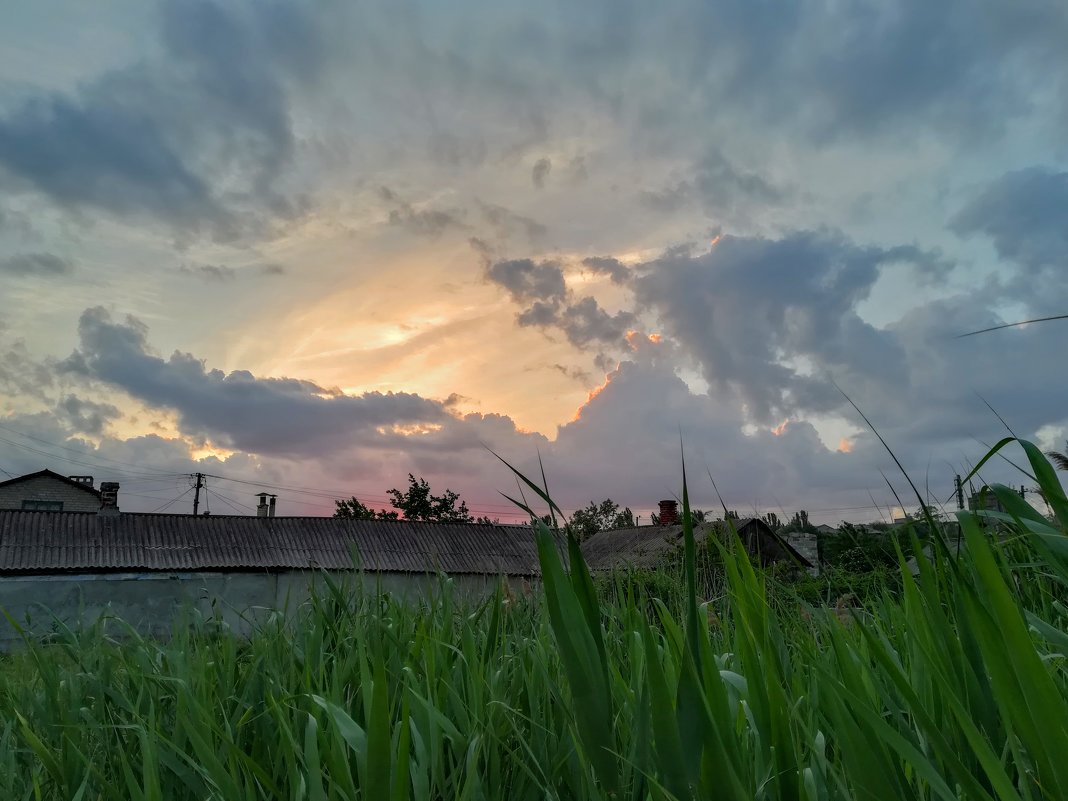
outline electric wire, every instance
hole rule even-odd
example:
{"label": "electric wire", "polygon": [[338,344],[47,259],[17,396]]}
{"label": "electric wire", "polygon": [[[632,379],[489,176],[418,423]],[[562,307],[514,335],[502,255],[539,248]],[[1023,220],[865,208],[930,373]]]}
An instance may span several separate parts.
{"label": "electric wire", "polygon": [[175,503],[180,500],[193,491],[193,487],[190,487],[181,494],[170,501],[151,511],[150,513],[154,513],[161,512],[165,510]]}

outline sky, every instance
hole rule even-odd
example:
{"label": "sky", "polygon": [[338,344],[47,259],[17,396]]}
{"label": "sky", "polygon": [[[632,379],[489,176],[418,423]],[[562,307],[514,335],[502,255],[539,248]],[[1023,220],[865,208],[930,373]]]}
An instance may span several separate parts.
{"label": "sky", "polygon": [[[877,520],[918,504],[900,470],[857,412],[870,419],[927,500],[938,504],[1006,431],[1059,450],[1068,438],[1065,366],[1068,324],[1052,322],[957,338],[990,325],[1068,312],[1068,6],[1060,0],[815,1],[707,0],[548,2],[76,2],[47,1],[5,8],[0,34],[0,470],[12,476],[45,468],[119,482],[123,510],[191,510],[190,472],[207,473],[211,512],[247,514],[261,488],[279,494],[279,514],[331,514],[334,498],[354,495],[376,508],[412,473],[461,493],[475,513],[516,521],[516,481],[494,452],[526,472],[543,463],[551,494],[567,510],[609,497],[644,516],[681,491],[683,445],[691,495],[700,507],[788,515],[803,507],[814,521]],[[976,480],[1034,485],[1003,459],[993,459]]]}

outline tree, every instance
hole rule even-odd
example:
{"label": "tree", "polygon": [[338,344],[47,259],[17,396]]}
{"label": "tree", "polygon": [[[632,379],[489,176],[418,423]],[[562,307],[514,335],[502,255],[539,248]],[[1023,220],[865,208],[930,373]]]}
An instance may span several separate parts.
{"label": "tree", "polygon": [[761,518],[770,529],[776,531],[782,528],[782,523],[776,514],[770,511]]}
{"label": "tree", "polygon": [[383,519],[398,519],[399,515],[396,511],[381,510],[376,513],[372,508],[365,505],[354,496],[346,500],[336,500],[335,518],[362,520]]}
{"label": "tree", "polygon": [[423,478],[417,479],[409,473],[409,485],[407,491],[403,492],[395,488],[388,491],[393,507],[401,512],[406,520],[441,522],[450,523],[467,523],[475,521],[465,502],[461,500],[459,494],[447,488],[441,496],[434,496],[427,481]]}
{"label": "tree", "polygon": [[810,523],[807,511],[801,510],[793,515],[792,520],[783,527],[783,533],[803,532],[813,534],[818,530]]}
{"label": "tree", "polygon": [[1066,441],[1066,449],[1064,452],[1052,451],[1047,452],[1047,455],[1057,468],[1063,471],[1068,471],[1068,441]]}
{"label": "tree", "polygon": [[601,531],[635,527],[633,512],[628,507],[620,511],[619,505],[610,499],[606,499],[599,504],[591,501],[588,506],[575,512],[569,521],[573,531],[581,540]]}

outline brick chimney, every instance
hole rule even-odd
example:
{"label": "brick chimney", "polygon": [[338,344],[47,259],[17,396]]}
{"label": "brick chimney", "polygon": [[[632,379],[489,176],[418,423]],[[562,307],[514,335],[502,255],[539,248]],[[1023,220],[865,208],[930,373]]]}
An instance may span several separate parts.
{"label": "brick chimney", "polygon": [[271,495],[269,498],[268,517],[274,517],[276,512],[276,501],[277,499],[275,495]]}
{"label": "brick chimney", "polygon": [[100,485],[100,493],[101,505],[99,510],[99,514],[104,515],[115,515],[119,514],[118,499],[119,483],[115,482],[102,482]]}
{"label": "brick chimney", "polygon": [[659,525],[663,526],[679,524],[677,504],[676,500],[661,500],[659,503]]}
{"label": "brick chimney", "polygon": [[267,499],[270,497],[268,493],[258,493],[259,502],[256,508],[257,516],[260,517],[267,517],[269,508]]}

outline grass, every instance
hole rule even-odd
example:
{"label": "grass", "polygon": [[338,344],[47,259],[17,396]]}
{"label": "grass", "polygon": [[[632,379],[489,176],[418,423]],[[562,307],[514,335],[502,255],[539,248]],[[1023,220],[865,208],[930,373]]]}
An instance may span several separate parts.
{"label": "grass", "polygon": [[700,577],[692,529],[687,521],[681,569],[655,577],[591,578],[574,543],[561,553],[558,533],[534,520],[544,578],[543,592],[517,597],[503,587],[482,603],[461,602],[446,581],[419,607],[332,584],[294,618],[270,617],[247,638],[232,637],[210,618],[185,620],[167,643],[141,638],[112,619],[79,631],[61,630],[46,644],[35,642],[0,662],[0,799],[504,799],[1068,799],[1068,503],[1051,467],[1033,445],[1020,443],[1055,515],[1048,521],[1006,488],[994,488],[1009,513],[959,516],[966,545],[959,557],[936,536],[925,552],[917,541],[916,575],[901,561],[894,592],[871,593],[862,610],[847,611],[786,598],[772,575],[759,571],[729,542],[719,556],[724,568],[718,583]]}

